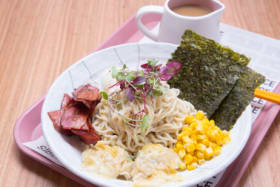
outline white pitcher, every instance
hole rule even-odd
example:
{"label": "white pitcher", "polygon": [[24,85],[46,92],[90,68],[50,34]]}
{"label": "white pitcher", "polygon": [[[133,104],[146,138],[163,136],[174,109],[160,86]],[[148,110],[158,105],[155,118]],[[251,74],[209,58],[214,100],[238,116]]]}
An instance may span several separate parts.
{"label": "white pitcher", "polygon": [[[208,38],[218,41],[220,40],[219,23],[220,18],[225,7],[222,3],[217,0],[167,0],[163,6],[145,6],[139,9],[136,15],[136,19],[138,27],[143,33],[145,35],[155,41],[166,42],[177,44],[179,44],[181,40],[182,35],[186,29],[189,29]],[[212,11],[208,14],[201,16],[191,17],[193,16],[183,16],[172,11],[173,8],[178,7],[183,5],[197,5],[208,8]],[[154,33],[147,29],[143,24],[141,20],[143,14],[154,13],[162,14],[158,33]]]}

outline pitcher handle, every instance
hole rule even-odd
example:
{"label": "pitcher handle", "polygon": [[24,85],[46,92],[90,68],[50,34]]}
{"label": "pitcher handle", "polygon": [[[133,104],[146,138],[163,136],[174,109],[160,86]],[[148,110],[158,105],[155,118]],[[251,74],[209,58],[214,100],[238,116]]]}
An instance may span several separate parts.
{"label": "pitcher handle", "polygon": [[143,16],[144,15],[148,13],[152,13],[163,14],[164,10],[162,6],[157,6],[151,5],[149,6],[145,6],[139,9],[136,15],[136,19],[138,28],[143,32],[143,34],[155,41],[158,41],[158,33],[154,33],[146,28],[142,22],[141,19]]}

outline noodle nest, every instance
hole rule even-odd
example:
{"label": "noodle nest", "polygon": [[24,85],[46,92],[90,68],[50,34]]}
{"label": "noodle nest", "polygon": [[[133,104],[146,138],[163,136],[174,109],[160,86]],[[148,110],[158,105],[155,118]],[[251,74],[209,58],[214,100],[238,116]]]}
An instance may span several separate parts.
{"label": "noodle nest", "polygon": [[168,84],[162,83],[165,88],[164,95],[155,97],[149,96],[146,99],[146,111],[149,118],[149,125],[144,133],[139,125],[133,126],[127,124],[123,116],[129,116],[143,110],[144,102],[143,98],[136,99],[132,102],[128,101],[123,92],[119,96],[120,102],[115,110],[108,101],[104,99],[97,105],[93,119],[93,127],[101,137],[102,141],[109,145],[117,145],[132,153],[137,153],[144,145],[152,143],[153,144],[160,144],[169,148],[172,148],[175,144],[177,140],[177,136],[180,132],[184,124],[185,115],[194,115],[196,111],[193,105],[188,102],[178,98],[180,92],[178,89],[170,88]]}

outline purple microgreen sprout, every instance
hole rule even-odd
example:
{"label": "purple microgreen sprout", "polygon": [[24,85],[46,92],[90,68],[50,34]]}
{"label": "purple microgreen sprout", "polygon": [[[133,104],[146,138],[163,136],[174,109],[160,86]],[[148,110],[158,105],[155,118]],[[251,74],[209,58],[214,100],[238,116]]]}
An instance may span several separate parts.
{"label": "purple microgreen sprout", "polygon": [[126,89],[126,96],[129,101],[133,101],[135,99],[134,92],[133,88],[130,87]]}
{"label": "purple microgreen sprout", "polygon": [[105,92],[101,92],[101,95],[104,99],[109,101],[110,106],[114,107],[110,104],[117,104],[121,101],[110,99],[111,96],[115,95],[115,94],[119,96],[120,92],[126,91],[125,92],[126,97],[129,102],[133,102],[136,98],[139,99],[143,99],[144,106],[142,110],[135,114],[130,114],[131,118],[122,115],[125,123],[130,125],[134,127],[138,124],[140,124],[143,133],[145,133],[149,125],[149,121],[150,119],[147,113],[146,102],[147,97],[150,96],[155,97],[163,95],[165,89],[166,88],[162,86],[161,81],[167,81],[171,78],[178,72],[182,65],[178,62],[168,62],[166,66],[162,66],[162,64],[158,64],[158,61],[154,60],[148,60],[146,64],[141,65],[142,70],[134,71],[129,71],[124,63],[123,68],[119,69],[112,67],[112,77],[117,80],[117,83],[109,87],[109,89],[116,86],[120,86],[120,91],[112,95],[109,95]]}
{"label": "purple microgreen sprout", "polygon": [[178,74],[179,69],[181,68],[181,64],[178,62],[169,62],[166,66],[161,68],[160,71],[160,79],[163,81],[167,81],[173,77],[171,76],[174,76],[177,72]]}
{"label": "purple microgreen sprout", "polygon": [[137,86],[138,85],[144,85],[146,81],[146,78],[143,76],[140,76],[136,77],[136,78],[132,80],[132,84]]}

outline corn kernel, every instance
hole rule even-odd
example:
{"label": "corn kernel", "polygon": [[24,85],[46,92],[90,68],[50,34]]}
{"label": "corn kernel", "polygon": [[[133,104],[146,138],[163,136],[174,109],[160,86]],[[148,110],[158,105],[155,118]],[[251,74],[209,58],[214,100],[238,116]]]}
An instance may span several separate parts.
{"label": "corn kernel", "polygon": [[182,134],[182,137],[187,136],[191,133],[189,132],[191,131],[187,130],[185,131],[184,131],[180,134]]}
{"label": "corn kernel", "polygon": [[212,158],[214,154],[213,149],[210,147],[206,149],[205,154],[205,158],[208,160]]}
{"label": "corn kernel", "polygon": [[193,163],[197,163],[198,159],[197,157],[193,156],[192,164]]}
{"label": "corn kernel", "polygon": [[187,136],[184,136],[182,139],[184,144],[187,144],[193,142],[193,140]]}
{"label": "corn kernel", "polygon": [[186,164],[182,163],[181,165],[180,163],[179,169],[181,170],[185,170],[186,168]]}
{"label": "corn kernel", "polygon": [[216,125],[215,124],[214,120],[210,120],[210,125],[212,126]]}
{"label": "corn kernel", "polygon": [[203,132],[205,133],[208,132],[206,131],[210,129],[209,128],[208,124],[204,122],[205,123],[202,123]]}
{"label": "corn kernel", "polygon": [[196,129],[196,128],[198,125],[199,124],[195,121],[193,122],[192,122],[190,126],[192,130]]}
{"label": "corn kernel", "polygon": [[226,144],[230,142],[231,140],[230,136],[226,136],[228,137],[224,137],[223,141],[224,139],[223,144]]}
{"label": "corn kernel", "polygon": [[228,144],[226,143],[230,142],[231,139],[230,136],[229,132],[226,131],[225,133],[223,130],[223,136],[222,134],[223,140],[223,144]]}
{"label": "corn kernel", "polygon": [[201,123],[203,124],[201,125],[204,125],[208,127],[209,125],[210,127],[210,123],[208,119],[206,118],[204,119],[203,119]]}
{"label": "corn kernel", "polygon": [[179,157],[182,159],[183,159],[186,153],[184,149],[180,149],[178,152]]}
{"label": "corn kernel", "polygon": [[203,128],[202,124],[199,124],[197,125],[195,131],[196,129],[196,133],[200,133],[203,132]]}
{"label": "corn kernel", "polygon": [[181,140],[182,138],[182,134],[178,134],[180,135],[177,135],[177,140]]}
{"label": "corn kernel", "polygon": [[209,146],[210,147],[214,150],[215,149],[218,147],[219,147],[219,145],[213,142],[211,142]]}
{"label": "corn kernel", "polygon": [[228,131],[224,130],[222,131],[224,135],[229,135],[230,133]]}
{"label": "corn kernel", "polygon": [[183,128],[183,132],[185,132],[190,133],[191,131],[191,129],[189,125],[185,125]]}
{"label": "corn kernel", "polygon": [[193,122],[194,118],[193,116],[186,116],[185,121],[183,121],[187,124],[191,124]]}
{"label": "corn kernel", "polygon": [[199,134],[198,136],[197,134],[197,140],[202,141],[208,138],[207,137],[207,136],[203,134]]}
{"label": "corn kernel", "polygon": [[179,142],[176,143],[176,148],[179,150],[184,148],[183,144]]}
{"label": "corn kernel", "polygon": [[205,159],[199,159],[198,162],[199,165],[203,164],[204,162],[205,164]]}
{"label": "corn kernel", "polygon": [[217,126],[211,126],[211,128],[220,132],[221,132],[220,128]]}
{"label": "corn kernel", "polygon": [[213,130],[212,128],[211,137],[214,141],[216,140],[218,135],[218,131],[217,130]]}
{"label": "corn kernel", "polygon": [[194,152],[195,148],[195,144],[193,143],[189,143],[191,144],[187,144],[186,147],[185,145],[187,152],[191,153]]}
{"label": "corn kernel", "polygon": [[188,164],[187,167],[188,170],[193,170],[197,168],[198,167],[194,164]]}
{"label": "corn kernel", "polygon": [[208,130],[207,129],[206,134],[209,140],[214,141],[215,140],[215,136],[212,130]]}
{"label": "corn kernel", "polygon": [[210,141],[206,138],[204,140],[203,139],[201,143],[208,147],[210,145]]}
{"label": "corn kernel", "polygon": [[214,155],[216,155],[216,156],[220,154],[221,152],[221,148],[222,147],[219,146],[215,147],[214,151]]}
{"label": "corn kernel", "polygon": [[196,157],[200,159],[204,158],[204,153],[200,151],[196,151]]}
{"label": "corn kernel", "polygon": [[195,134],[191,134],[190,138],[195,141],[197,140],[197,136]]}
{"label": "corn kernel", "polygon": [[206,150],[206,146],[203,144],[199,143],[198,145],[197,143],[196,149],[203,152],[204,151]]}
{"label": "corn kernel", "polygon": [[205,114],[201,111],[199,111],[195,114],[195,118],[198,120],[201,120],[205,118]]}
{"label": "corn kernel", "polygon": [[193,156],[189,154],[186,154],[184,158],[185,165],[186,164],[190,164],[193,160]]}

